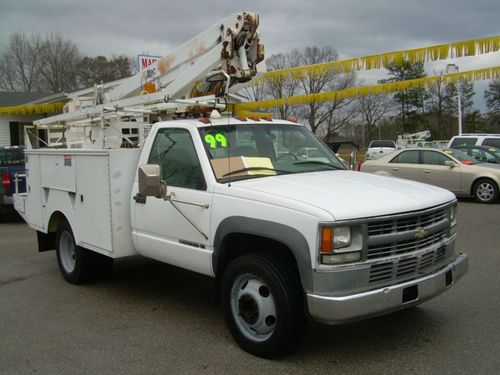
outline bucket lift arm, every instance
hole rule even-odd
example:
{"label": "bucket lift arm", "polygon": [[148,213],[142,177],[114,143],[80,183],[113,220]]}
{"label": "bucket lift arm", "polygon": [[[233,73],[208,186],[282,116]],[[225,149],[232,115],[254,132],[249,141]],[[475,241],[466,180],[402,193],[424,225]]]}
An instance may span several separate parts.
{"label": "bucket lift arm", "polygon": [[[64,114],[36,121],[35,125],[44,126],[71,126],[71,123],[90,119],[94,122],[112,111],[157,111],[167,109],[171,112],[179,105],[174,102],[196,98],[191,103],[207,101],[215,104],[215,98],[228,94],[228,89],[234,85],[249,82],[258,72],[265,71],[264,62],[264,47],[260,42],[258,34],[259,14],[247,12],[237,12],[211,27],[190,40],[146,69],[128,78],[109,84],[99,86],[94,92],[94,100],[90,101],[76,97],[68,104]],[[188,106],[188,102],[184,102],[184,107]]]}

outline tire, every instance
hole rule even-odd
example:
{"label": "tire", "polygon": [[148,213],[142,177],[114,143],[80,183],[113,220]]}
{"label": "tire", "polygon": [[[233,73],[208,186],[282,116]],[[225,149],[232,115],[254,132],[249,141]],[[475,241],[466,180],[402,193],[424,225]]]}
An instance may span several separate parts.
{"label": "tire", "polygon": [[243,350],[260,357],[271,358],[285,353],[294,347],[300,340],[304,334],[306,320],[304,312],[302,289],[297,277],[289,266],[278,258],[264,254],[250,254],[235,259],[227,267],[222,278],[220,293],[224,318],[230,332],[235,340]]}
{"label": "tire", "polygon": [[474,185],[473,191],[473,195],[476,201],[480,203],[493,203],[497,201],[499,196],[499,189],[497,184],[491,179],[484,178],[478,180]]}
{"label": "tire", "polygon": [[56,236],[56,251],[57,259],[60,271],[66,281],[72,284],[81,284],[90,281],[100,279],[108,275],[111,271],[113,264],[113,259],[111,258],[83,248],[76,245],[73,233],[69,224],[65,221],[59,225]]}

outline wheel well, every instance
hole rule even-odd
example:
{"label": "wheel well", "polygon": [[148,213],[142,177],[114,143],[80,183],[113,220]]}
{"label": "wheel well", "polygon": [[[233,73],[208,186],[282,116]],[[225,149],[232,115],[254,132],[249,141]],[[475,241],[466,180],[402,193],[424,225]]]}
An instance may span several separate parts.
{"label": "wheel well", "polygon": [[221,243],[220,256],[217,262],[216,267],[217,291],[221,279],[227,265],[233,260],[239,257],[250,253],[263,252],[273,254],[278,257],[289,265],[296,276],[299,283],[301,283],[299,270],[297,262],[291,250],[285,244],[267,237],[257,235],[241,233],[232,233],[227,235]]}
{"label": "wheel well", "polygon": [[474,196],[474,191],[475,187],[478,183],[479,181],[484,180],[488,180],[492,182],[497,188],[498,190],[498,185],[492,178],[486,177],[480,177],[473,181],[473,182],[471,185],[471,190],[470,192],[471,196]]}
{"label": "wheel well", "polygon": [[56,247],[56,233],[59,226],[62,222],[67,221],[66,217],[59,211],[54,211],[51,216],[47,228],[47,234],[37,230],[37,236],[38,248],[39,252],[54,250]]}
{"label": "wheel well", "polygon": [[56,232],[61,222],[66,221],[68,221],[63,213],[59,211],[54,211],[56,212],[53,212],[50,218],[47,229],[47,232],[50,233]]}

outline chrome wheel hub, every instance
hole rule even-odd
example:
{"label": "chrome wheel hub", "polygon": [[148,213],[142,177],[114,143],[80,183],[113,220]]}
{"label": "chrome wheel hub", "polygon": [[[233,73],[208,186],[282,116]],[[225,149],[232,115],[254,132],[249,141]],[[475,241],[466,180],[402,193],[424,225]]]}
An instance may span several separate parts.
{"label": "chrome wheel hub", "polygon": [[478,187],[477,190],[477,195],[480,200],[484,201],[488,201],[492,199],[494,195],[494,188],[491,183],[486,182],[482,182]]}

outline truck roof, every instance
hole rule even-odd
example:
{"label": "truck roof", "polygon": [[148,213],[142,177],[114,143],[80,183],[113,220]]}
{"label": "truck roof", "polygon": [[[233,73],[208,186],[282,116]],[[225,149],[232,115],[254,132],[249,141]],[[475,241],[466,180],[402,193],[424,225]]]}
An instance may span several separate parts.
{"label": "truck roof", "polygon": [[157,124],[176,123],[193,125],[199,128],[210,126],[217,126],[247,124],[283,124],[305,126],[302,124],[286,120],[276,119],[265,119],[263,118],[259,120],[249,118],[237,117],[225,117],[225,116],[219,119],[210,119],[206,118],[174,120],[161,121]]}

